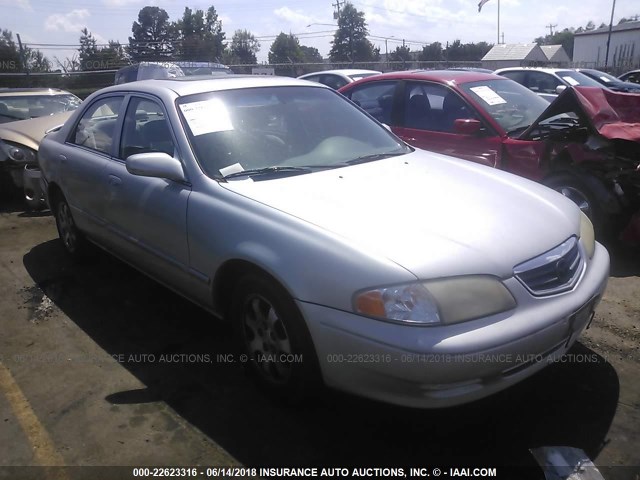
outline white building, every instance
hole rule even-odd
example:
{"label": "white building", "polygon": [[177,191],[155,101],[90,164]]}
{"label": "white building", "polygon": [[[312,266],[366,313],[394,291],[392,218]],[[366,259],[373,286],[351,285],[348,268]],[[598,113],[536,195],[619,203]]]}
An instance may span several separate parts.
{"label": "white building", "polygon": [[563,67],[567,67],[571,60],[562,45],[542,45],[541,48],[545,55],[548,61],[548,66]]}
{"label": "white building", "polygon": [[594,68],[603,67],[606,63],[608,67],[616,68],[622,70],[628,70],[640,67],[640,22],[634,21],[613,26],[611,36],[608,60],[605,62],[609,27],[601,28],[576,34],[574,38],[574,45],[573,60],[576,67]]}
{"label": "white building", "polygon": [[482,67],[493,70],[501,68],[512,67],[540,66],[548,63],[547,57],[542,50],[536,43],[530,44],[502,44],[494,45],[492,49],[482,58]]}

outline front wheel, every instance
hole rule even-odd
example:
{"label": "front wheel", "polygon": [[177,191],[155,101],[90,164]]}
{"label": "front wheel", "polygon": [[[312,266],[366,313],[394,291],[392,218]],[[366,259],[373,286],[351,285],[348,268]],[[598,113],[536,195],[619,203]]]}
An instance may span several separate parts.
{"label": "front wheel", "polygon": [[607,218],[597,200],[596,195],[590,187],[576,175],[568,172],[560,172],[547,179],[544,184],[563,195],[574,202],[586,216],[590,219],[594,226],[595,231],[599,234],[603,234],[607,223]]}
{"label": "front wheel", "polygon": [[283,400],[295,403],[309,397],[321,384],[317,359],[311,338],[303,318],[290,295],[272,279],[265,275],[248,274],[239,281],[235,290],[231,312],[231,317],[238,342],[246,361],[245,365],[256,378],[259,384],[271,394]]}

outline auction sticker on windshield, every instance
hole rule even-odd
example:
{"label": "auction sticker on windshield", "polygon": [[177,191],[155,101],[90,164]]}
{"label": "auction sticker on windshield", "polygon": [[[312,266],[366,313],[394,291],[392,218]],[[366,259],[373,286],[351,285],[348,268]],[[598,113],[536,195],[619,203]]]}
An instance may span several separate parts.
{"label": "auction sticker on windshield", "polygon": [[194,102],[180,105],[181,110],[194,136],[198,136],[210,133],[233,130],[234,128],[227,109],[223,102],[218,99],[213,99],[204,101]]}
{"label": "auction sticker on windshield", "polygon": [[494,106],[492,105],[504,104],[508,102],[497,93],[488,86],[479,86],[470,88],[474,93],[489,105]]}

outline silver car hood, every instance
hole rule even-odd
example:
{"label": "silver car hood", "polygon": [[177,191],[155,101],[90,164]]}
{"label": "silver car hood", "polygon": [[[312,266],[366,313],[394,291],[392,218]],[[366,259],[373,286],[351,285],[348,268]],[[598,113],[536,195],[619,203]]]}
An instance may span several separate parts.
{"label": "silver car hood", "polygon": [[545,187],[517,176],[446,156],[418,150],[410,154],[364,164],[277,179],[235,180],[223,183],[223,187],[289,214],[342,237],[356,247],[373,255],[383,255],[421,278],[480,273],[497,275],[504,278],[511,276],[515,265],[548,251],[579,231],[579,211],[574,204],[561,195]]}

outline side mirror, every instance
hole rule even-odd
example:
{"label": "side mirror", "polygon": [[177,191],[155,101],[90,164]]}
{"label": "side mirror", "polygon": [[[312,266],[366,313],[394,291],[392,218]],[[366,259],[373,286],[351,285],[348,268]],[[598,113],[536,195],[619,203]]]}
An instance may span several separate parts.
{"label": "side mirror", "polygon": [[148,177],[162,178],[184,183],[186,180],[180,161],[163,152],[150,152],[146,153],[135,154],[126,158],[126,167],[128,172],[134,175]]}
{"label": "side mirror", "polygon": [[386,123],[382,123],[382,126],[389,131],[392,132],[392,131],[391,127],[387,124]]}
{"label": "side mirror", "polygon": [[558,85],[555,90],[557,94],[561,94],[567,87],[564,85]]}
{"label": "side mirror", "polygon": [[481,130],[482,125],[480,121],[476,119],[456,119],[454,122],[454,132],[458,134],[469,135],[473,135],[477,133]]}

